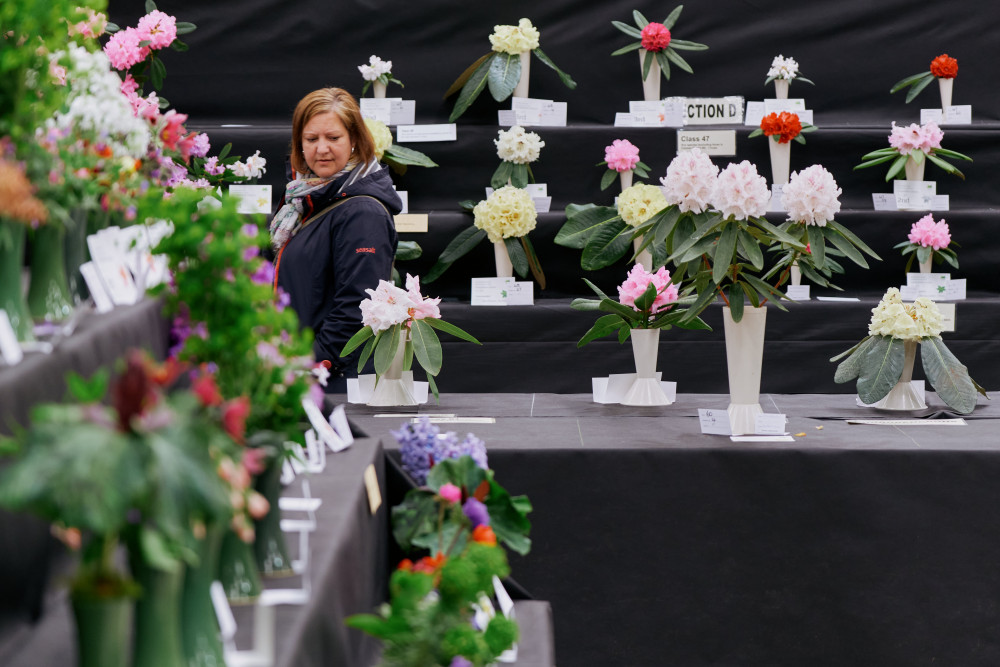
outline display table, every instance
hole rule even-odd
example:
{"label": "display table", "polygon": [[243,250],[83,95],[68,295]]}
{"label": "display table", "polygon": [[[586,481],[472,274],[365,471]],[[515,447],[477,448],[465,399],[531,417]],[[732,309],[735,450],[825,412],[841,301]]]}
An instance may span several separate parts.
{"label": "display table", "polygon": [[[696,408],[725,408],[725,395],[685,395],[666,409],[595,405],[584,395],[522,394],[442,395],[440,404],[407,409],[347,406],[352,422],[385,441],[404,418],[377,418],[375,414],[426,412],[497,418],[494,424],[445,424],[444,430],[471,431],[486,441],[491,469],[512,494],[527,494],[534,505],[531,554],[512,558],[513,577],[533,594],[552,602],[560,662],[571,665],[690,666],[996,665],[1000,660],[1000,532],[1000,403],[982,404],[963,426],[871,426],[846,424],[845,417],[900,417],[855,406],[853,395],[762,395],[765,411],[787,413],[794,443],[740,443],[699,433]],[[944,408],[931,394],[928,417]]]}

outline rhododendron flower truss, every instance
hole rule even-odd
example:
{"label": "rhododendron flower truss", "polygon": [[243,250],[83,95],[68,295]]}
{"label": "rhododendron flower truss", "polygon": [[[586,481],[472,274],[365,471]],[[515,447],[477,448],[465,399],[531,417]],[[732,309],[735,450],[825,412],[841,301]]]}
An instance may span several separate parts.
{"label": "rhododendron flower truss", "polygon": [[607,189],[616,179],[621,172],[632,171],[640,178],[649,178],[649,166],[639,159],[639,148],[626,139],[615,139],[611,144],[605,147],[605,160],[595,166],[607,166],[607,170],[602,177],[600,186],[602,191]]}
{"label": "rhododendron flower truss", "polygon": [[[140,95],[144,84],[148,80],[153,89],[161,89],[166,75],[166,70],[162,60],[155,53],[165,48],[180,52],[186,51],[189,47],[178,37],[196,31],[196,26],[189,22],[178,22],[175,17],[158,10],[153,0],[147,0],[145,4],[148,13],[139,19],[136,27],[127,27],[123,29],[113,23],[107,23],[106,32],[111,36],[104,49],[115,69],[121,71],[123,80],[129,74],[138,85]],[[165,100],[161,100],[161,109],[167,106]]]}
{"label": "rhododendron flower truss", "polygon": [[810,124],[801,122],[797,114],[790,112],[769,113],[762,118],[759,128],[750,133],[749,138],[764,135],[772,138],[775,142],[783,144],[793,140],[801,144],[806,144],[805,138],[801,134],[817,131],[816,127]]}
{"label": "rhododendron flower truss", "polygon": [[709,47],[703,44],[674,38],[671,32],[684,6],[679,4],[662,23],[649,22],[639,10],[633,10],[634,26],[620,21],[612,21],[613,26],[627,35],[638,40],[614,51],[611,55],[616,56],[641,49],[645,49],[642,65],[642,79],[646,79],[655,58],[664,76],[669,80],[671,63],[685,72],[694,73],[687,61],[677,52],[682,50],[693,51],[705,51]]}
{"label": "rhododendron flower truss", "polygon": [[957,255],[951,246],[960,246],[952,240],[948,223],[943,219],[936,221],[930,213],[913,223],[907,239],[893,247],[901,250],[907,261],[904,272],[910,272],[914,259],[921,264],[930,260],[934,263],[939,264],[946,262],[955,269],[959,268]]}
{"label": "rhododendron flower truss", "polygon": [[931,61],[929,70],[905,78],[899,81],[891,88],[890,93],[894,93],[909,87],[905,100],[908,104],[936,78],[952,79],[957,77],[958,67],[957,60],[948,56],[948,54],[942,54]]}
{"label": "rhododendron flower truss", "polygon": [[941,144],[944,134],[936,124],[928,123],[922,126],[915,124],[903,127],[897,126],[893,122],[891,133],[888,138],[890,146],[863,155],[862,162],[854,167],[855,170],[887,163],[891,163],[885,178],[887,182],[896,177],[905,177],[905,167],[909,159],[920,165],[925,159],[947,172],[964,180],[964,175],[958,168],[947,162],[945,158],[972,161],[971,157],[958,152],[942,148]]}

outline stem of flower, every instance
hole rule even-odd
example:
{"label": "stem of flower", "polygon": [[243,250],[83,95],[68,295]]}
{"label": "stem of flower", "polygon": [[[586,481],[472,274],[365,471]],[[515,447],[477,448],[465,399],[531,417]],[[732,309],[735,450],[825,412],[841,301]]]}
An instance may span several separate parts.
{"label": "stem of flower", "polygon": [[463,526],[456,532],[451,542],[448,547],[447,551],[444,552],[446,556],[450,557],[451,552],[458,540],[459,536],[463,534],[467,529]]}
{"label": "stem of flower", "polygon": [[438,545],[438,551],[440,554],[443,550],[443,523],[445,508],[445,502],[443,499],[439,501],[439,505],[438,526],[437,530],[439,538]]}

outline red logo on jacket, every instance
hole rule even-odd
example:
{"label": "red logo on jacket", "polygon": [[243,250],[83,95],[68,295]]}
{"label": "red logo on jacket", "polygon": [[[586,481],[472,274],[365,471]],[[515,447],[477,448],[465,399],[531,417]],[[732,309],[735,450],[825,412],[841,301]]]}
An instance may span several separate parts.
{"label": "red logo on jacket", "polygon": [[360,247],[355,250],[356,253],[366,253],[375,254],[376,252],[375,247]]}

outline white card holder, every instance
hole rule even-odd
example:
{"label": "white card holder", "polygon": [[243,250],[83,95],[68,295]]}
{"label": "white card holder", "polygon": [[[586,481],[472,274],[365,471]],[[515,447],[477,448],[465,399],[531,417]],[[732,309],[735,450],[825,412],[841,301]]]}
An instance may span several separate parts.
{"label": "white card holder", "polygon": [[221,583],[217,581],[212,583],[211,596],[220,628],[220,633],[223,645],[225,663],[227,667],[273,667],[275,660],[275,607],[279,605],[304,605],[309,597],[308,591],[267,589],[263,591],[254,606],[253,637],[253,648],[241,651],[237,646],[235,640],[237,624]]}

